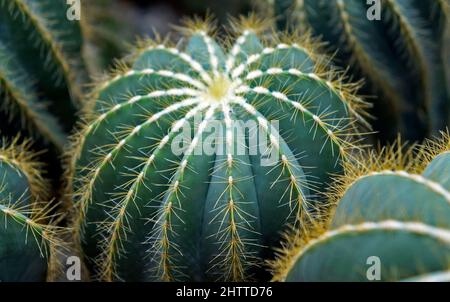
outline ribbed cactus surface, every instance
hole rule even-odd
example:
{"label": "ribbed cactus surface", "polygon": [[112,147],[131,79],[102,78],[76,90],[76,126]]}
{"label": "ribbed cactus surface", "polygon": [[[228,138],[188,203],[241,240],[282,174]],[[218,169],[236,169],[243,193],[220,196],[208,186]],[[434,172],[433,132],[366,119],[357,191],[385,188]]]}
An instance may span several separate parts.
{"label": "ribbed cactus surface", "polygon": [[86,79],[83,60],[81,59],[82,45],[82,34],[79,21],[68,20],[67,15],[69,8],[65,0],[0,0],[0,93],[3,135],[11,135],[15,137],[22,127],[24,134],[39,138],[48,145],[61,149],[69,132],[75,121],[76,113],[79,108],[82,93],[81,86]]}
{"label": "ribbed cactus surface", "polygon": [[336,209],[328,231],[304,244],[294,253],[288,262],[281,262],[279,278],[288,281],[371,281],[367,274],[373,257],[378,257],[379,262],[380,281],[397,281],[444,280],[449,277],[446,272],[450,266],[450,191],[449,171],[450,167],[449,138],[443,140],[443,152],[434,157],[421,174],[403,171],[388,170],[373,172],[359,177],[346,189]]}
{"label": "ribbed cactus surface", "polygon": [[0,282],[41,282],[46,280],[52,270],[50,265],[54,260],[51,256],[59,242],[56,236],[57,228],[47,224],[51,215],[51,207],[40,202],[46,199],[48,195],[46,184],[39,171],[43,167],[34,160],[34,155],[29,153],[29,143],[16,144],[17,139],[10,146],[4,142],[0,152],[0,264]]}
{"label": "ribbed cactus surface", "polygon": [[[144,281],[159,280],[250,280],[261,260],[280,239],[280,233],[288,223],[297,223],[311,215],[318,201],[317,192],[325,189],[331,173],[341,173],[340,161],[349,156],[349,150],[353,148],[351,128],[365,105],[352,94],[353,86],[342,83],[333,71],[327,70],[324,59],[314,50],[307,39],[294,36],[283,40],[274,37],[267,43],[259,39],[256,23],[248,20],[234,26],[236,37],[228,47],[221,46],[209,33],[211,25],[196,23],[186,30],[187,37],[175,47],[154,43],[142,48],[135,57],[132,67],[99,86],[85,124],[76,137],[72,154],[72,182],[73,202],[78,210],[75,229],[93,276],[106,280]],[[259,134],[267,139],[267,143],[253,153],[249,125],[259,129]],[[188,125],[187,141],[180,153],[174,152],[173,146],[181,143],[176,139]],[[261,159],[273,151],[277,158],[270,164],[262,164]],[[224,131],[211,132],[211,125]],[[213,152],[204,151],[205,146],[211,146]]]}
{"label": "ribbed cactus surface", "polygon": [[348,67],[357,78],[362,78],[368,83],[360,93],[371,95],[376,95],[374,113],[377,118],[375,129],[380,131],[380,138],[394,140],[399,130],[407,140],[420,140],[429,135],[445,129],[450,123],[449,49],[450,39],[449,4],[448,0],[384,0],[369,2],[362,0],[275,0],[275,12],[279,18],[279,27],[289,27],[293,30],[308,30],[328,44],[331,52],[336,53],[335,63],[340,66]]}

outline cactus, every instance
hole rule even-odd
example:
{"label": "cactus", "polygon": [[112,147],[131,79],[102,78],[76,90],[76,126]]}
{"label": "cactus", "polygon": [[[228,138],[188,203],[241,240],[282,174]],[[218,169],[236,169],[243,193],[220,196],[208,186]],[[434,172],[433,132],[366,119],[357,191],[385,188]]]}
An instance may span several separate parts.
{"label": "cactus", "polygon": [[19,144],[17,138],[9,145],[4,140],[0,152],[0,176],[1,180],[0,191],[0,282],[10,282],[14,281],[29,282],[38,282],[52,279],[52,274],[57,272],[56,251],[61,245],[57,235],[62,229],[48,224],[53,217],[51,213],[54,209],[48,204],[44,204],[39,200],[47,200],[49,193],[46,182],[41,174],[42,164],[35,161],[36,154],[29,152],[30,145],[29,141]]}
{"label": "cactus", "polygon": [[50,146],[56,150],[61,150],[66,140],[67,133],[71,130],[76,120],[76,113],[80,108],[82,93],[82,85],[87,77],[81,57],[83,40],[80,22],[67,20],[67,12],[69,7],[64,0],[0,0],[0,99],[2,103],[1,113],[4,121],[1,129],[4,135],[15,137],[21,128],[26,135],[38,139],[46,146]]}
{"label": "cactus", "polygon": [[377,96],[373,113],[378,118],[374,125],[375,130],[380,130],[379,138],[392,141],[400,131],[407,140],[421,140],[431,134],[435,135],[450,124],[450,76],[448,51],[450,44],[449,4],[447,0],[380,0],[380,20],[371,20],[372,13],[377,11],[377,4],[369,4],[362,0],[274,0],[275,13],[279,17],[278,22],[280,28],[291,27],[291,30],[308,30],[328,44],[331,52],[336,54],[334,62],[338,65],[348,67],[357,78],[364,78],[367,84],[360,93]]}
{"label": "cactus", "polygon": [[[331,174],[341,173],[340,162],[351,156],[350,150],[358,147],[354,123],[363,121],[365,104],[353,94],[356,85],[343,83],[341,74],[326,67],[327,60],[317,52],[311,40],[305,37],[273,37],[264,43],[260,39],[261,33],[267,32],[255,17],[233,22],[236,39],[228,49],[218,44],[210,33],[214,32],[212,22],[190,21],[178,48],[153,41],[141,47],[135,56],[131,68],[120,71],[97,88],[85,118],[85,124],[73,138],[73,147],[69,153],[68,189],[76,209],[75,232],[93,277],[103,280],[146,281],[163,280],[249,280],[257,278],[259,258],[269,254],[269,246],[276,245],[286,224],[299,224],[314,214],[314,209],[321,201],[316,192],[325,190]],[[248,132],[240,128],[252,120],[268,140],[267,149],[249,155]],[[225,152],[208,155],[194,152],[211,132],[206,128],[215,122],[225,131],[213,139],[215,147],[224,146]],[[185,126],[190,126],[189,141],[180,155],[170,150],[179,133]],[[259,158],[269,150],[275,150],[277,157],[273,166],[263,166]],[[242,155],[235,151],[240,144],[246,146]],[[268,121],[279,121],[279,130]]]}
{"label": "cactus", "polygon": [[88,29],[84,32],[87,48],[85,57],[88,62],[89,73],[93,75],[102,73],[112,67],[115,61],[128,54],[128,46],[139,33],[137,26],[132,19],[133,15],[129,4],[110,0],[99,0],[95,1],[82,1],[82,14]]}
{"label": "cactus", "polygon": [[[413,154],[409,154],[406,160],[390,152],[388,158],[376,157],[369,160],[371,164],[362,169],[360,164],[350,167],[335,189],[334,197],[339,201],[329,227],[319,227],[313,232],[304,236],[297,234],[281,250],[281,257],[271,264],[275,267],[275,279],[290,281],[368,281],[367,273],[370,257],[378,256],[381,266],[381,281],[407,281],[444,280],[449,277],[446,272],[450,267],[450,181],[448,172],[450,168],[450,136],[446,133],[441,141],[428,143]],[[411,163],[414,157],[418,157],[417,163],[405,167],[403,163]],[[398,170],[403,166],[405,170]]]}

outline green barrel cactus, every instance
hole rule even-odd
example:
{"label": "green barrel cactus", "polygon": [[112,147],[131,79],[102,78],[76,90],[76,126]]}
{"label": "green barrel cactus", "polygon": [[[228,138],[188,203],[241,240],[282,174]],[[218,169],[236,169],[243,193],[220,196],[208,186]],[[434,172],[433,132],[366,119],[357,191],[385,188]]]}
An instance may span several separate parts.
{"label": "green barrel cactus", "polygon": [[[371,281],[374,276],[370,271],[371,265],[379,265],[379,281],[410,281],[447,280],[450,266],[450,151],[450,137],[446,135],[438,148],[431,148],[426,157],[419,156],[421,162],[429,163],[426,167],[410,167],[409,172],[402,170],[383,170],[375,171],[362,175],[359,165],[352,173],[347,173],[346,177],[337,190],[341,196],[327,232],[320,231],[309,240],[305,237],[299,236],[284,247],[284,256],[275,262],[277,280],[294,281]],[[386,165],[380,165],[378,157],[375,162],[381,169],[391,165],[394,169],[399,166],[395,160]],[[425,158],[433,158],[430,162]],[[424,170],[418,175],[418,170]]]}
{"label": "green barrel cactus", "polygon": [[354,76],[365,80],[366,84],[361,94],[378,96],[373,101],[375,106],[372,113],[377,119],[374,123],[374,129],[380,131],[379,138],[390,140],[396,139],[397,132],[401,132],[404,138],[410,140],[421,140],[431,134],[436,134],[450,125],[450,66],[449,61],[450,39],[449,4],[448,0],[382,0],[372,3],[361,0],[274,0],[275,13],[278,17],[278,27],[309,31],[327,43],[331,52],[336,54],[334,62],[340,66],[348,67]]}
{"label": "green barrel cactus", "polygon": [[37,155],[29,152],[30,142],[18,144],[16,138],[10,146],[4,141],[0,151],[0,268],[0,282],[40,282],[52,279],[52,274],[56,273],[58,268],[56,258],[57,249],[61,246],[57,235],[60,229],[49,224],[52,217],[53,207],[41,202],[47,199],[49,194],[46,182],[40,172],[42,165],[34,160]]}
{"label": "green barrel cactus", "polygon": [[[314,209],[321,201],[317,193],[324,190],[332,174],[341,173],[341,161],[348,158],[356,143],[354,125],[359,119],[363,122],[365,104],[353,95],[354,86],[342,82],[336,71],[328,70],[324,64],[328,61],[318,54],[307,38],[289,37],[262,42],[259,37],[261,23],[253,18],[232,23],[237,38],[229,43],[219,44],[208,34],[213,28],[211,24],[192,22],[183,32],[188,36],[174,47],[152,42],[137,53],[130,69],[120,72],[98,87],[86,117],[85,125],[74,138],[70,164],[71,172],[67,179],[77,213],[74,228],[93,277],[104,280],[144,281],[217,280],[255,280],[261,260],[280,239],[280,234],[288,224],[299,224],[314,214]],[[256,144],[252,140],[252,128],[258,128],[259,140]],[[268,153],[276,156],[271,163],[262,163]],[[187,139],[182,145],[178,139],[182,131]],[[182,152],[174,152],[174,146],[183,145]],[[213,152],[208,152],[205,146],[210,146]],[[250,152],[258,144],[258,151]],[[212,124],[218,131],[211,131]]]}
{"label": "green barrel cactus", "polygon": [[20,130],[24,135],[38,139],[43,145],[52,147],[56,150],[61,150],[64,143],[76,120],[76,113],[80,109],[83,86],[87,76],[81,54],[83,43],[82,32],[80,22],[76,20],[68,20],[72,9],[64,0],[0,0],[0,93],[2,125],[0,129],[4,135],[15,137]]}

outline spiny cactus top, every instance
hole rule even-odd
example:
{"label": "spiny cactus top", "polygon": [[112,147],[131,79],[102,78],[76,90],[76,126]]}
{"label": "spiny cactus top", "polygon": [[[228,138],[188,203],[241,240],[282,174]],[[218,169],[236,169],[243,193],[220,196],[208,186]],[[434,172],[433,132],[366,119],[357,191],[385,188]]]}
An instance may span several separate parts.
{"label": "spiny cactus top", "polygon": [[39,202],[48,198],[47,184],[39,171],[43,166],[34,160],[35,155],[29,152],[29,143],[17,144],[17,139],[10,145],[4,142],[0,150],[0,248],[0,282],[19,281],[25,281],[38,282],[46,280],[54,270],[55,259],[50,256],[55,254],[55,248],[60,245],[56,236],[58,228],[48,225],[52,209],[50,205]]}
{"label": "spiny cactus top", "polygon": [[82,35],[79,21],[71,21],[67,18],[69,7],[65,0],[0,0],[0,93],[3,135],[11,134],[14,138],[21,127],[28,134],[36,138],[42,138],[44,142],[61,149],[67,134],[73,125],[82,95],[81,86],[87,76],[84,70],[84,64],[81,58],[82,48]]}
{"label": "spiny cactus top", "polygon": [[[286,225],[311,214],[317,191],[325,189],[331,173],[340,173],[340,160],[347,157],[352,146],[351,138],[355,116],[360,117],[364,104],[352,94],[353,85],[346,85],[336,78],[336,73],[325,68],[323,59],[311,46],[309,40],[296,37],[286,38],[284,42],[274,37],[265,44],[258,37],[255,22],[243,21],[242,25],[233,25],[239,36],[227,50],[207,34],[210,25],[194,23],[187,31],[189,38],[177,48],[152,42],[138,52],[130,70],[121,73],[99,86],[85,127],[77,135],[72,153],[72,173],[67,180],[73,182],[74,202],[79,211],[75,227],[81,241],[82,249],[97,277],[108,280],[238,280],[249,278],[258,259],[279,241],[279,233]],[[187,138],[181,152],[176,151],[181,133]],[[255,141],[251,133],[257,127],[259,139]]]}
{"label": "spiny cactus top", "polygon": [[379,97],[375,102],[375,114],[378,118],[375,128],[386,138],[394,140],[399,130],[407,140],[421,140],[432,132],[436,134],[450,124],[450,24],[449,19],[450,13],[448,0],[382,0],[371,3],[361,0],[275,0],[276,14],[286,18],[279,18],[282,27],[289,26],[295,29],[307,29],[328,43],[333,53],[337,53],[335,62],[341,66],[349,66],[354,74],[365,79],[367,83],[365,94],[376,93]]}
{"label": "spiny cactus top", "polygon": [[[366,281],[378,280],[387,281],[434,279],[439,280],[447,279],[450,266],[450,137],[446,134],[440,142],[431,142],[419,150],[419,160],[426,164],[419,163],[404,170],[398,170],[403,164],[391,153],[388,158],[376,157],[364,170],[360,164],[351,168],[337,187],[339,199],[336,211],[332,217],[330,230],[310,240],[305,238],[312,235],[300,237],[286,245],[281,260],[275,263],[277,270],[276,278],[291,281]],[[372,265],[378,265],[379,275],[369,269]]]}

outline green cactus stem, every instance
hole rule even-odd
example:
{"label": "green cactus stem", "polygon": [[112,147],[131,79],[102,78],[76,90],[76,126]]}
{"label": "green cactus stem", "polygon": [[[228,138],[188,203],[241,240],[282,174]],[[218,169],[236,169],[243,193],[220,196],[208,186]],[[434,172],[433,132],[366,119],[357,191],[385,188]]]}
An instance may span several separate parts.
{"label": "green cactus stem", "polygon": [[3,135],[10,134],[14,137],[21,131],[30,136],[39,139],[46,145],[61,150],[67,135],[75,122],[76,112],[80,109],[82,94],[82,85],[86,80],[87,76],[81,56],[83,41],[80,22],[68,20],[67,13],[69,7],[64,0],[0,0],[0,94],[2,119],[2,129]]}
{"label": "green cactus stem", "polygon": [[58,238],[61,229],[48,223],[55,217],[51,215],[53,209],[49,204],[45,204],[39,201],[48,199],[47,183],[41,175],[42,164],[35,161],[36,154],[30,153],[29,149],[30,145],[28,142],[17,144],[18,138],[8,145],[5,140],[0,150],[0,239],[0,282],[40,282],[52,279],[58,268],[55,256],[58,250],[62,245]]}
{"label": "green cactus stem", "polygon": [[450,87],[448,83],[449,71],[448,66],[448,35],[450,27],[449,16],[449,4],[447,0],[380,0],[379,20],[372,20],[371,12],[376,10],[375,4],[370,4],[360,0],[274,0],[274,5],[280,28],[286,28],[290,26],[292,30],[308,30],[328,44],[331,52],[336,54],[334,62],[338,65],[348,67],[356,78],[364,78],[367,84],[360,93],[378,96],[373,102],[375,106],[373,113],[377,118],[373,127],[380,132],[381,138],[391,140],[396,138],[397,132],[401,132],[404,138],[410,140],[421,140],[431,134],[437,134],[450,124]]}
{"label": "green cactus stem", "polygon": [[446,229],[435,228],[425,224],[414,222],[402,222],[390,220],[373,223],[369,222],[355,225],[349,225],[330,231],[317,239],[303,249],[303,253],[299,256],[287,275],[285,281],[371,281],[367,276],[369,266],[367,262],[373,256],[380,258],[381,267],[380,272],[381,281],[396,281],[427,272],[433,272],[449,266],[448,257],[450,253],[450,232]]}
{"label": "green cactus stem", "polygon": [[[390,152],[382,161],[379,156],[369,160],[372,164],[363,169],[358,165],[349,168],[346,174],[336,188],[338,203],[335,211],[331,216],[330,226],[318,228],[314,236],[297,234],[295,239],[286,244],[281,257],[274,263],[276,280],[295,281],[369,281],[367,274],[369,257],[378,257],[380,264],[380,281],[400,281],[405,280],[418,281],[430,279],[443,280],[449,275],[444,273],[450,268],[450,181],[448,172],[450,168],[450,136],[445,133],[440,141],[431,141],[414,153],[406,154],[407,160]],[[416,163],[403,170],[399,170],[403,162],[411,162],[416,156]]]}

